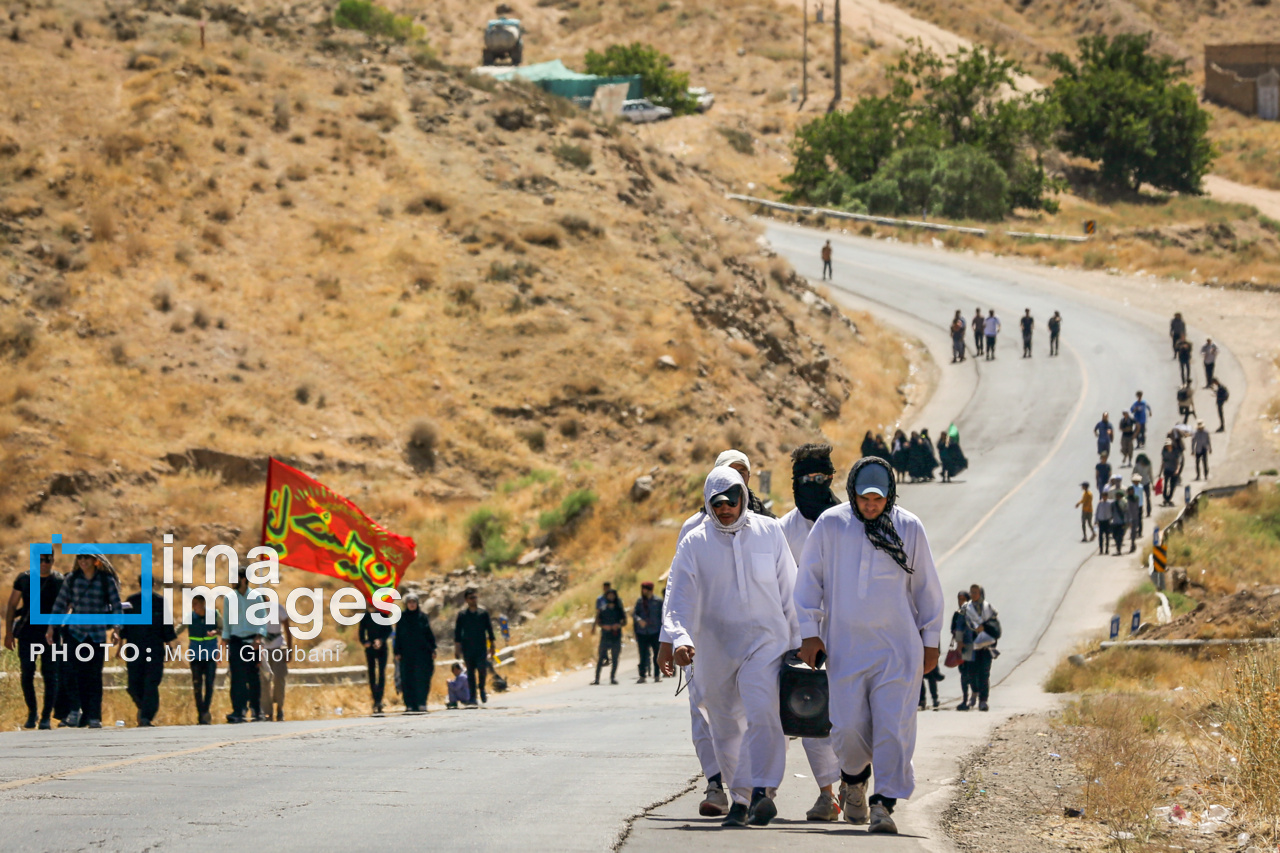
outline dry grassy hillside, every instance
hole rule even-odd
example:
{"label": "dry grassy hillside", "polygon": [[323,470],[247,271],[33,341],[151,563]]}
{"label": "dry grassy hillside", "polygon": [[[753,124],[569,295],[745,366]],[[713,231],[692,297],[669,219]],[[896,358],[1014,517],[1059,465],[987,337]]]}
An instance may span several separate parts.
{"label": "dry grassy hillside", "polygon": [[[601,126],[526,86],[497,84],[441,68],[430,55],[328,30],[326,8],[208,7],[207,47],[200,48],[199,4],[117,7],[54,0],[40,6],[9,2],[0,119],[0,584],[25,562],[25,543],[60,533],[72,541],[157,541],[171,529],[182,542],[253,544],[260,530],[262,487],[253,464],[269,454],[290,458],[420,544],[415,580],[464,567],[481,547],[464,520],[481,504],[495,513],[501,548],[516,554],[551,535],[552,561],[570,569],[572,583],[600,571],[626,582],[659,572],[674,543],[652,522],[686,513],[696,482],[719,450],[733,444],[782,475],[790,446],[825,433],[853,452],[853,434],[898,417],[906,362],[900,343],[865,317],[844,318],[777,259],[769,258],[701,174],[619,127]],[[599,496],[594,509],[571,521],[543,516],[580,488]],[[654,497],[638,504],[627,497],[636,475],[655,475]],[[579,593],[564,593],[557,613],[572,611]]]}

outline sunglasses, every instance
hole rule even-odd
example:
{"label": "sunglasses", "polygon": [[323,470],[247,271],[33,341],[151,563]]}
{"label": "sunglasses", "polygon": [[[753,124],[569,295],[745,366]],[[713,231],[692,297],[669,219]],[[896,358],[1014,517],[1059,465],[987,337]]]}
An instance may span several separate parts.
{"label": "sunglasses", "polygon": [[824,484],[830,484],[833,479],[833,475],[824,473],[817,472],[803,475],[799,478],[799,483],[804,484],[813,483]]}
{"label": "sunglasses", "polygon": [[731,500],[728,497],[722,496],[712,502],[712,507],[724,505],[731,507],[737,507],[741,500],[740,496],[735,499]]}

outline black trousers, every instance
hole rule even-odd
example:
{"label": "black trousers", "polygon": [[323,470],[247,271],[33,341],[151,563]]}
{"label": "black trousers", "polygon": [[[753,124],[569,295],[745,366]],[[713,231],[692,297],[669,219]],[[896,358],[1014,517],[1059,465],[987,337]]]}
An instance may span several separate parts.
{"label": "black trousers", "polygon": [[471,693],[471,700],[472,704],[487,698],[486,687],[486,679],[488,667],[488,657],[485,649],[474,649],[470,650],[463,648],[463,657]]}
{"label": "black trousers", "polygon": [[[375,705],[382,705],[385,689],[385,675],[388,653],[385,643],[382,647],[375,649],[371,647],[365,649],[366,661],[368,669],[368,683],[370,688],[372,700]],[[406,688],[402,677],[402,691]],[[406,705],[409,704],[406,692]]]}
{"label": "black trousers", "polygon": [[1165,471],[1163,474],[1163,498],[1166,503],[1171,502],[1176,489],[1178,485],[1179,478],[1176,473]]}
{"label": "black trousers", "polygon": [[1125,522],[1116,523],[1112,523],[1111,531],[1114,539],[1115,549],[1117,555],[1121,554],[1125,536],[1128,526]]}
{"label": "black trousers", "polygon": [[[101,720],[101,711],[103,690],[102,673],[105,661],[105,652],[101,645],[73,640],[69,647],[70,667],[74,674],[78,700],[78,707],[85,720]],[[89,660],[81,660],[85,656]]]}
{"label": "black trousers", "polygon": [[215,683],[217,663],[213,660],[192,660],[190,664],[191,675],[194,699],[198,714],[202,715],[209,713]]}
{"label": "black trousers", "polygon": [[993,358],[995,353],[996,339],[996,335],[987,335],[985,342],[985,350],[987,358]]}
{"label": "black trousers", "polygon": [[971,664],[971,688],[981,703],[988,700],[990,685],[990,673],[993,658],[989,649],[979,649],[974,651],[974,660]]}
{"label": "black trousers", "polygon": [[1214,377],[1215,363],[1211,362],[1206,362],[1204,366],[1206,377],[1206,388],[1212,383]]}
{"label": "black trousers", "polygon": [[1225,426],[1224,416],[1223,413],[1224,403],[1218,401],[1217,406],[1217,410],[1219,418],[1220,423],[1219,430],[1224,430]]}
{"label": "black trousers", "polygon": [[923,678],[920,691],[920,705],[924,705],[926,701],[926,685],[928,686],[931,696],[933,704],[938,704],[938,689],[936,680],[928,678]]}
{"label": "black trousers", "polygon": [[648,677],[652,661],[652,670],[655,680],[659,679],[660,675],[657,664],[657,658],[660,642],[660,634],[642,634],[636,633],[636,640],[640,655],[639,670],[640,677]]}
{"label": "black trousers", "polygon": [[[233,713],[239,716],[246,716],[249,711],[255,716],[260,714],[260,700],[261,684],[258,672],[258,664],[252,640],[233,636],[228,643],[230,695]],[[242,652],[247,646],[249,651],[243,653],[248,660],[242,659]]]}
{"label": "black trousers", "polygon": [[139,648],[138,658],[131,662],[126,662],[127,676],[127,691],[138,710],[138,716],[152,721],[158,713],[159,705],[159,687],[164,674],[163,669],[164,653],[163,648],[157,649]]}
{"label": "black trousers", "polygon": [[823,271],[822,276],[824,279],[827,278],[832,277],[832,262],[828,260],[823,260]]}
{"label": "black trousers", "polygon": [[[38,639],[30,639],[19,637],[18,648],[20,660],[21,686],[26,706],[30,715],[34,716],[39,712],[42,719],[49,720],[55,705],[58,687],[57,666],[53,663],[51,651],[42,638]],[[43,705],[38,709],[34,680],[37,664],[32,648],[34,644],[45,645],[45,650],[39,656],[39,667],[43,682]]]}
{"label": "black trousers", "polygon": [[1032,336],[1028,335],[1023,335],[1023,355],[1029,357],[1032,355]]}
{"label": "black trousers", "polygon": [[598,682],[603,664],[611,658],[611,680],[615,680],[621,649],[621,632],[612,632],[602,631],[599,643],[596,671],[596,678]]}
{"label": "black trousers", "polygon": [[1201,477],[1201,467],[1203,463],[1203,476],[1207,478],[1209,474],[1208,453],[1199,453],[1195,455],[1196,473],[1197,478]]}
{"label": "black trousers", "polygon": [[976,698],[977,691],[973,681],[973,661],[962,661],[958,667],[963,699],[966,703],[969,701],[971,691]]}
{"label": "black trousers", "polygon": [[402,692],[406,708],[411,709],[425,709],[431,681],[434,673],[434,663],[430,656],[430,652],[426,652],[423,660],[419,656],[401,655],[400,666]]}
{"label": "black trousers", "polygon": [[1179,359],[1180,377],[1183,383],[1191,381],[1192,377],[1192,371],[1191,364],[1189,360],[1184,361]]}
{"label": "black trousers", "polygon": [[1051,333],[1050,340],[1050,355],[1059,355],[1059,333]]}
{"label": "black trousers", "polygon": [[984,352],[984,343],[985,337],[980,327],[975,327],[973,334],[974,338],[976,353],[981,356]]}
{"label": "black trousers", "polygon": [[1105,521],[1097,521],[1097,535],[1100,554],[1108,553],[1111,533],[1111,523],[1109,520]]}

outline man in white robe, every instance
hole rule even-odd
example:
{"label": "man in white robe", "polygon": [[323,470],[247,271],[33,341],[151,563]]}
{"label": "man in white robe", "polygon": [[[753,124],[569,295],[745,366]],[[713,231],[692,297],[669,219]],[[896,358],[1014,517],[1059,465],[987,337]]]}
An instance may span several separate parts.
{"label": "man in white robe", "polygon": [[[897,833],[892,814],[898,799],[910,797],[914,790],[913,754],[916,740],[916,713],[922,673],[936,666],[944,613],[943,595],[923,525],[917,517],[895,505],[894,475],[883,460],[867,456],[854,465],[847,482],[850,502],[824,512],[815,523],[802,552],[795,595],[803,639],[800,657],[813,666],[820,651],[827,655],[833,747],[842,767],[841,804],[848,822],[870,822],[869,832]],[[874,794],[866,800],[866,786],[874,771]]]}
{"label": "man in white robe", "polygon": [[772,797],[785,771],[786,745],[779,714],[779,679],[782,656],[799,642],[799,633],[793,601],[795,564],[778,521],[747,511],[747,488],[736,470],[717,466],[708,476],[703,490],[707,518],[680,541],[672,566],[663,622],[674,646],[674,663],[683,667],[696,662],[696,676],[702,707],[707,712],[717,759],[733,802],[724,826],[767,825],[778,813]]}
{"label": "man in white robe", "polygon": [[[823,512],[839,503],[831,489],[834,471],[831,459],[832,447],[825,444],[805,444],[792,451],[793,496],[797,506],[782,517],[780,521],[794,559],[798,562],[813,524]],[[840,807],[832,789],[840,779],[840,764],[834,752],[831,738],[801,738],[814,779],[820,788],[818,799],[805,816],[809,821],[836,821],[840,815]]]}

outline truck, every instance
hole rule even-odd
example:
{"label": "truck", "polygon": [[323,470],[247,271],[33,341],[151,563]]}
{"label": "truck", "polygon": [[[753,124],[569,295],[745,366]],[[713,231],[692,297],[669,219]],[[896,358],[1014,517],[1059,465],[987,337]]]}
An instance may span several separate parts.
{"label": "truck", "polygon": [[509,60],[511,65],[518,66],[522,63],[523,47],[523,33],[520,19],[506,17],[489,20],[485,29],[482,65],[487,66],[495,65],[501,59]]}

